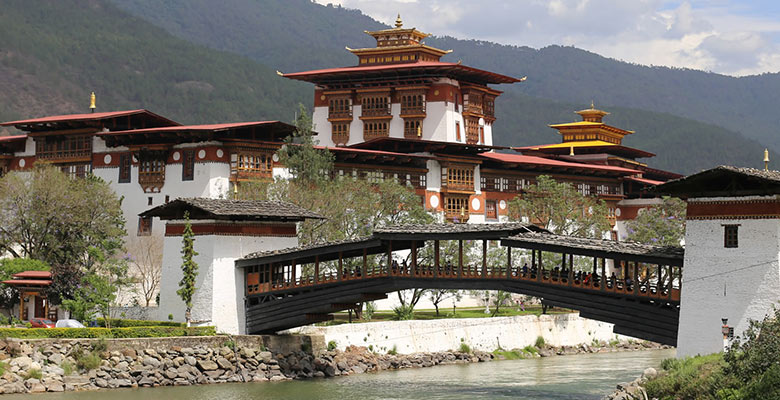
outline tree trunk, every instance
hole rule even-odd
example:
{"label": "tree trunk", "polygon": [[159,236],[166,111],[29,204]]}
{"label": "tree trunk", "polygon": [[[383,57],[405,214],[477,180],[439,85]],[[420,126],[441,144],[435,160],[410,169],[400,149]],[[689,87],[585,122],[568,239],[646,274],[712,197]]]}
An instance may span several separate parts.
{"label": "tree trunk", "polygon": [[191,309],[189,308],[187,308],[185,312],[185,318],[186,326],[187,328],[191,327]]}

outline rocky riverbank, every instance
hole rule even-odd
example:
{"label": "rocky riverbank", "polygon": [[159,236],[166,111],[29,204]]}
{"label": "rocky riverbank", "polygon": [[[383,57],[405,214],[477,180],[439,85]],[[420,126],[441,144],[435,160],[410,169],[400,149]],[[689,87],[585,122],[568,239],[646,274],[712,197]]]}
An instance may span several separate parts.
{"label": "rocky riverbank", "polygon": [[[143,343],[133,342],[129,345],[114,341],[30,341],[16,340],[0,341],[0,354],[2,373],[0,380],[0,393],[29,393],[103,389],[108,388],[206,384],[232,382],[254,382],[327,377],[394,369],[431,367],[437,365],[483,362],[505,358],[506,352],[489,353],[478,351],[469,352],[451,351],[403,355],[374,353],[363,347],[350,346],[344,350],[311,350],[315,339],[301,340],[300,348],[271,351],[256,341],[233,340],[229,338],[199,342],[184,337],[181,342],[189,347],[178,346],[174,338],[165,344],[154,342],[157,346],[144,347]],[[531,357],[544,357],[569,354],[641,350],[662,347],[649,342],[634,342],[611,346],[607,344],[557,347],[544,346],[538,348],[514,351]]]}
{"label": "rocky riverbank", "polygon": [[656,378],[658,375],[658,371],[654,368],[646,368],[640,377],[630,382],[618,384],[614,392],[602,398],[602,400],[648,400],[649,398],[643,386],[647,381]]}

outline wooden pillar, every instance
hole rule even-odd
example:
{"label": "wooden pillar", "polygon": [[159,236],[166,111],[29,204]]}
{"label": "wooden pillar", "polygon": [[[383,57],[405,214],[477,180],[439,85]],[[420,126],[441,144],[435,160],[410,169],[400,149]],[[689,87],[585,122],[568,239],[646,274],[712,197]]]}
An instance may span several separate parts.
{"label": "wooden pillar", "polygon": [[662,265],[659,264],[657,270],[656,295],[660,296],[662,291]]}
{"label": "wooden pillar", "polygon": [[602,257],[601,262],[601,273],[600,286],[600,290],[605,291],[606,289],[606,269],[605,265],[606,263],[606,259]]}
{"label": "wooden pillar", "polygon": [[541,281],[542,280],[543,270],[543,264],[542,249],[538,250],[538,256],[537,261],[538,259],[537,276],[537,281]]}
{"label": "wooden pillar", "polygon": [[438,271],[440,267],[440,241],[435,239],[434,244],[434,269],[433,273],[435,277],[438,276]]}
{"label": "wooden pillar", "polygon": [[339,254],[338,265],[338,280],[343,280],[344,275],[343,270],[343,252],[341,251],[339,251],[338,256]]}
{"label": "wooden pillar", "polygon": [[412,276],[416,276],[418,275],[417,270],[417,241],[413,240],[411,244],[411,274]]}
{"label": "wooden pillar", "polygon": [[24,292],[20,292],[20,307],[19,314],[20,312],[19,318],[20,320],[24,320],[24,300],[26,296],[26,293]]}
{"label": "wooden pillar", "polygon": [[483,278],[487,277],[487,240],[483,239],[482,246],[482,274],[481,274]]}
{"label": "wooden pillar", "polygon": [[634,295],[637,295],[639,291],[638,272],[638,263],[636,260],[634,263],[632,275],[633,286],[633,290],[632,291]]}
{"label": "wooden pillar", "polygon": [[49,317],[49,302],[47,298],[44,298],[44,318],[48,319]]}
{"label": "wooden pillar", "polygon": [[364,248],[363,251],[363,262],[361,274],[360,273],[361,278],[364,277],[366,277],[367,273],[367,248]]}
{"label": "wooden pillar", "polygon": [[388,240],[387,260],[387,273],[388,275],[392,274],[392,240]]}
{"label": "wooden pillar", "polygon": [[[536,250],[534,249],[532,249],[532,259],[531,268],[535,267],[536,265]],[[530,271],[529,272],[530,274]]]}
{"label": "wooden pillar", "polygon": [[458,253],[459,251],[458,258],[458,272],[457,277],[460,278],[462,277],[463,263],[463,241],[459,239],[458,244]]}
{"label": "wooden pillar", "polygon": [[292,286],[295,286],[296,280],[296,261],[294,258],[292,261],[290,276],[291,274],[291,278],[290,282]]}
{"label": "wooden pillar", "polygon": [[567,282],[568,286],[572,286],[573,276],[573,254],[569,254],[569,266],[567,274]]}
{"label": "wooden pillar", "polygon": [[314,273],[314,283],[318,283],[319,281],[319,266],[319,256],[317,255],[315,256]]}
{"label": "wooden pillar", "polygon": [[[508,280],[511,276],[512,270],[512,247],[507,246],[507,260],[506,277]],[[519,272],[518,275],[519,277]]]}
{"label": "wooden pillar", "polygon": [[668,280],[669,278],[668,287],[668,298],[672,300],[673,280],[673,265],[669,265],[668,268]]}

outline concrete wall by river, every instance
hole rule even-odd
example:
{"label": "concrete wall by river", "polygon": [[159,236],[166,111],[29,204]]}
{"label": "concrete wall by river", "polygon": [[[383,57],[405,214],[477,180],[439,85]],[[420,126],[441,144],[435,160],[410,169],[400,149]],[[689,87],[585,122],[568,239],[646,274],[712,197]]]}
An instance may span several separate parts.
{"label": "concrete wall by river", "polygon": [[547,344],[555,346],[572,346],[582,344],[590,344],[594,341],[629,340],[627,336],[617,335],[612,332],[613,325],[583,318],[575,313],[536,316],[532,315],[509,317],[397,321],[348,324],[323,327],[310,326],[296,329],[291,332],[313,335],[323,335],[326,342],[335,341],[340,350],[350,345],[372,346],[375,351],[384,352],[395,347],[398,353],[432,352],[458,349],[464,342],[474,350],[491,351],[500,347],[505,349],[520,348],[534,344],[538,336],[542,336]]}

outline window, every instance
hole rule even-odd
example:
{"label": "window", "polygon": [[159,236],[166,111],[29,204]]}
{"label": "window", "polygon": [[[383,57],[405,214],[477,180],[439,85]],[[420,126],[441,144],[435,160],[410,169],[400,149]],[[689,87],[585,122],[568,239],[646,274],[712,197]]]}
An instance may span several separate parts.
{"label": "window", "polygon": [[458,121],[456,121],[455,125],[456,141],[461,141],[461,137],[460,122]]}
{"label": "window", "polygon": [[87,163],[85,164],[70,164],[60,165],[60,170],[64,173],[72,178],[84,178],[91,170],[91,164]]}
{"label": "window", "polygon": [[492,98],[486,98],[484,112],[487,117],[494,117],[494,99]]}
{"label": "window", "polygon": [[329,118],[352,118],[352,106],[351,99],[347,98],[334,98],[329,100]]}
{"label": "window", "polygon": [[390,106],[389,97],[385,96],[372,96],[370,97],[363,97],[361,103],[362,107],[361,108],[362,116],[381,116],[390,115]]}
{"label": "window", "polygon": [[151,206],[153,205],[153,199],[152,197],[148,197],[147,202],[148,204],[146,205]]}
{"label": "window", "polygon": [[418,138],[422,138],[422,119],[412,119],[410,120],[408,119],[404,121],[404,137],[413,139]]}
{"label": "window", "polygon": [[445,186],[452,190],[459,190],[474,191],[474,167],[463,167],[446,167],[442,168],[442,180],[443,186]]}
{"label": "window", "polygon": [[165,195],[165,204],[169,203],[170,199],[170,196],[169,195]]}
{"label": "window", "polygon": [[445,214],[446,218],[451,219],[457,219],[461,222],[465,222],[468,218],[468,196],[456,196],[448,195],[445,200]]}
{"label": "window", "polygon": [[62,136],[42,138],[36,141],[36,155],[37,159],[52,160],[91,157],[92,151],[92,137],[88,135],[74,136],[62,137]]}
{"label": "window", "polygon": [[364,139],[367,140],[372,139],[378,137],[384,137],[388,136],[388,122],[364,122]]}
{"label": "window", "polygon": [[165,178],[165,157],[161,154],[151,152],[146,154],[143,153],[139,154],[139,176],[138,180],[145,192],[159,192],[164,184]]}
{"label": "window", "polygon": [[738,229],[739,225],[724,225],[724,248],[738,248]]}
{"label": "window", "polygon": [[182,153],[182,181],[190,181],[194,180],[194,172],[195,150],[183,150]]}
{"label": "window", "polygon": [[346,145],[349,140],[349,129],[350,123],[332,123],[332,139],[335,145]]}
{"label": "window", "polygon": [[247,179],[260,177],[263,178],[268,178],[272,177],[273,165],[272,152],[241,152],[231,155],[231,172],[236,174],[238,179]]}
{"label": "window", "polygon": [[119,155],[119,172],[118,183],[129,183],[131,180],[131,153],[124,153]]}
{"label": "window", "polygon": [[147,236],[151,235],[152,229],[152,217],[139,217],[138,224],[138,229],[137,236]]}
{"label": "window", "polygon": [[486,218],[489,219],[498,219],[497,211],[496,202],[495,200],[489,200],[485,202]]}
{"label": "window", "polygon": [[480,142],[481,144],[485,144],[484,132],[484,128],[485,127],[481,126],[479,128],[479,134]]}
{"label": "window", "polygon": [[476,144],[479,140],[479,122],[478,118],[470,117],[465,119],[466,129],[466,143],[471,144]]}
{"label": "window", "polygon": [[412,94],[405,94],[401,95],[401,108],[400,115],[418,115],[425,114],[425,95],[421,93],[416,93]]}

